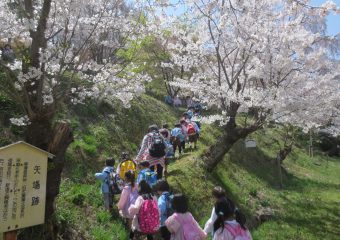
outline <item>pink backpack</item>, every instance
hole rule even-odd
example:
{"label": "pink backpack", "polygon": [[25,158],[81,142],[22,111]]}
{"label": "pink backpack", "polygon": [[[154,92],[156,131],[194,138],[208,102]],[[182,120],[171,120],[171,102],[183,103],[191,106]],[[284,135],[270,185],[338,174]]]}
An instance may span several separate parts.
{"label": "pink backpack", "polygon": [[160,224],[160,219],[158,207],[157,202],[153,199],[151,195],[150,194],[148,195],[143,197],[144,200],[141,206],[139,211],[138,218],[140,229],[141,232],[147,234],[152,234],[157,232],[159,228]]}
{"label": "pink backpack", "polygon": [[182,228],[183,234],[183,240],[201,240],[202,238],[200,234],[199,230],[195,221],[191,214],[190,213],[190,218],[189,220],[185,219],[181,219],[181,218],[176,212],[175,214],[175,218],[180,224]]}
{"label": "pink backpack", "polygon": [[232,235],[234,240],[251,240],[251,238],[247,232],[247,231],[242,228],[238,223],[237,226],[234,226],[229,224],[225,224],[225,229]]}

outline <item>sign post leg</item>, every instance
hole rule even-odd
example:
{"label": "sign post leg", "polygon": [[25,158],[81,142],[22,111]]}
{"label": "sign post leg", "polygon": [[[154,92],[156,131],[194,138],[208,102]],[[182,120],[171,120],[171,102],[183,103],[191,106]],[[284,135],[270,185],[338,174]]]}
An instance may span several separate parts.
{"label": "sign post leg", "polygon": [[4,235],[3,240],[17,240],[17,231],[15,230],[13,231],[5,232]]}

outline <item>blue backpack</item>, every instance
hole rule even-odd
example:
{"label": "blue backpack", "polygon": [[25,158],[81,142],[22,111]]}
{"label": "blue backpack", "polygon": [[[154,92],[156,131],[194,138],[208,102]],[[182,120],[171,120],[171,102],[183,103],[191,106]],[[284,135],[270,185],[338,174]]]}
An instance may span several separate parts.
{"label": "blue backpack", "polygon": [[122,180],[119,177],[119,175],[115,173],[115,169],[112,169],[112,171],[105,171],[105,172],[107,175],[105,182],[108,186],[109,188],[109,192],[113,195],[122,193],[121,192],[122,188],[119,186]]}
{"label": "blue backpack", "polygon": [[157,182],[157,176],[154,172],[149,169],[145,169],[147,170],[143,170],[138,174],[141,174],[141,178],[139,178],[139,182],[140,180],[144,180],[151,186],[149,187],[153,187]]}

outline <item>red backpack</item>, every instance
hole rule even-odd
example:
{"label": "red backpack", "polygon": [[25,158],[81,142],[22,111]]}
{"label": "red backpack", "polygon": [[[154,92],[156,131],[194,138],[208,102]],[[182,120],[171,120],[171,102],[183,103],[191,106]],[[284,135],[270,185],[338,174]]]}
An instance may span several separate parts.
{"label": "red backpack", "polygon": [[159,228],[160,224],[160,219],[158,207],[157,202],[152,198],[151,194],[150,194],[143,196],[144,201],[141,206],[139,211],[138,218],[140,229],[141,232],[145,234],[153,234],[157,232]]}
{"label": "red backpack", "polygon": [[192,135],[196,134],[196,132],[195,128],[193,124],[189,123],[187,126],[187,131],[188,135]]}

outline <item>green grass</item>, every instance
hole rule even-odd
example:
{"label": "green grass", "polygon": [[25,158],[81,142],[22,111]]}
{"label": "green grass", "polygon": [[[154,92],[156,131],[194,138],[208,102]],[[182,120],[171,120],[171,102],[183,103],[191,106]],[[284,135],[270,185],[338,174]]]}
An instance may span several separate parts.
{"label": "green grass", "polygon": [[[202,225],[209,216],[212,206],[211,189],[214,184],[220,184],[226,189],[230,198],[234,200],[248,217],[248,224],[251,228],[254,239],[299,239],[303,240],[322,239],[339,239],[340,233],[340,181],[339,177],[340,169],[340,159],[326,157],[318,153],[311,160],[307,155],[305,149],[295,148],[285,161],[284,188],[280,190],[275,158],[278,147],[269,140],[273,138],[279,138],[279,129],[256,133],[251,136],[257,140],[258,147],[254,149],[246,149],[243,141],[239,141],[225,157],[224,159],[212,173],[206,173],[201,166],[198,152],[186,156],[171,164],[169,181],[175,189],[185,193],[190,197],[190,209]],[[268,207],[274,210],[274,216],[271,220],[260,225],[255,218],[256,209]],[[203,132],[200,147],[204,148],[209,141],[206,137],[211,138],[211,128],[207,127]]]}
{"label": "green grass", "polygon": [[99,183],[93,184],[76,184],[70,180],[64,180],[61,187],[57,203],[56,220],[60,229],[59,232],[65,235],[69,239],[82,239],[80,238],[95,240],[127,239],[127,232],[124,225],[117,212],[112,215],[105,211],[102,206],[103,205],[101,195],[99,191],[100,187]]}
{"label": "green grass", "polygon": [[[200,155],[207,147],[215,142],[220,133],[218,127],[204,125],[197,151],[187,152],[177,160],[170,163],[168,181],[175,192],[182,192],[189,196],[190,210],[202,226],[209,217],[213,203],[211,191],[214,185],[221,185],[227,190],[228,194],[246,214],[254,239],[299,239],[303,240],[330,239],[338,239],[340,220],[340,183],[339,179],[340,159],[326,157],[317,151],[313,160],[306,155],[307,142],[305,136],[301,134],[293,151],[284,162],[284,188],[280,191],[275,157],[279,148],[273,139],[280,139],[281,129],[272,128],[252,134],[257,143],[257,149],[245,149],[243,140],[237,143],[213,172],[206,173]],[[72,116],[71,123],[75,128],[75,141],[70,147],[67,153],[67,159],[62,186],[57,202],[57,220],[61,229],[60,232],[68,236],[87,239],[127,239],[127,231],[117,213],[112,217],[104,211],[98,182],[94,181],[94,173],[101,170],[103,166],[102,161],[108,156],[118,157],[121,151],[128,150],[134,156],[145,132],[150,124],[155,123],[159,125],[165,122],[173,125],[180,113],[149,96],[145,95],[133,101],[131,109],[113,108],[109,103],[93,104],[73,109],[67,114]],[[256,210],[267,207],[274,209],[274,215],[272,219],[259,225],[255,217]]]}
{"label": "green grass", "polygon": [[[69,112],[64,114],[72,116],[71,123],[74,130],[75,140],[70,146],[67,152],[65,168],[63,173],[64,179],[61,186],[60,193],[57,199],[57,205],[56,220],[58,224],[60,234],[70,239],[88,239],[92,240],[119,239],[128,239],[128,232],[117,211],[111,216],[104,211],[102,197],[100,191],[100,182],[95,180],[94,173],[102,171],[104,164],[103,162],[107,156],[114,156],[117,164],[121,151],[129,151],[131,156],[135,156],[139,145],[150,124],[155,123],[159,125],[165,123],[174,124],[180,112],[144,94],[143,96],[133,101],[131,108],[127,109],[122,108],[117,102],[114,109],[109,103],[98,103],[90,102],[85,106],[78,106],[69,110]],[[66,117],[61,114],[60,118]]]}
{"label": "green grass", "polygon": [[65,169],[65,176],[79,182],[80,181],[85,182],[93,177],[93,170],[98,171],[102,168],[105,157],[112,156],[118,160],[121,152],[126,151],[130,152],[131,156],[135,156],[138,150],[142,139],[149,126],[154,123],[160,126],[164,123],[168,123],[172,125],[176,121],[178,113],[176,110],[147,95],[144,95],[132,101],[131,108],[125,109],[117,102],[114,107],[107,103],[95,103],[91,102],[84,106],[78,106],[70,110],[68,114],[72,116],[71,122],[74,127],[75,140],[70,146],[67,152],[67,159]]}

